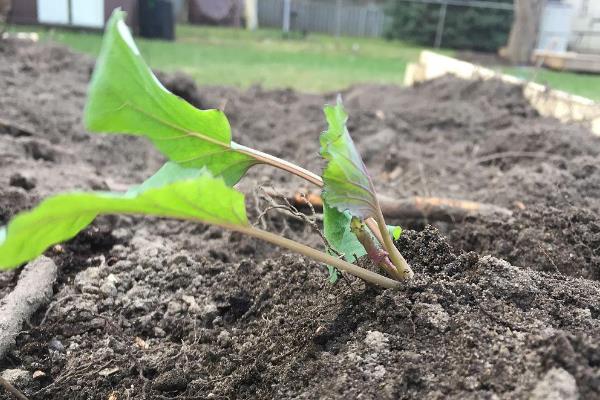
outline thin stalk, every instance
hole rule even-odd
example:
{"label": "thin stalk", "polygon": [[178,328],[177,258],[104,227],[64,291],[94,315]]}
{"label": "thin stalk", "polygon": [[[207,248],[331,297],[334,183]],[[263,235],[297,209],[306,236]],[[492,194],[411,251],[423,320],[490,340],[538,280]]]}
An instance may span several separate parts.
{"label": "thin stalk", "polygon": [[324,185],[322,178],[312,172],[292,163],[269,154],[232,142],[231,143],[231,149],[241,153],[249,155],[258,161],[286,171],[302,178],[320,187]]}
{"label": "thin stalk", "polygon": [[330,265],[340,270],[351,274],[363,280],[385,288],[394,288],[399,286],[399,282],[347,262],[342,259],[334,257],[323,252],[314,249],[310,247],[286,238],[254,227],[249,227],[231,226],[229,228],[276,245],[304,255],[316,261]]}
{"label": "thin stalk", "polygon": [[379,227],[379,230],[383,238],[384,244],[385,249],[388,251],[390,259],[397,268],[399,273],[401,274],[402,279],[411,279],[414,275],[414,274],[411,268],[394,244],[389,232],[388,232],[386,224],[380,207],[378,205],[377,210],[377,223]]}
{"label": "thin stalk", "polygon": [[371,236],[368,232],[364,223],[360,219],[353,217],[351,221],[351,231],[356,237],[366,251],[370,259],[379,267],[387,271],[389,275],[393,277],[397,280],[401,280],[403,278],[394,264],[390,260],[388,252],[378,247],[374,242]]}
{"label": "thin stalk", "polygon": [[384,240],[382,235],[379,229],[379,225],[373,218],[369,218],[365,220],[365,223],[381,245],[384,245]]}

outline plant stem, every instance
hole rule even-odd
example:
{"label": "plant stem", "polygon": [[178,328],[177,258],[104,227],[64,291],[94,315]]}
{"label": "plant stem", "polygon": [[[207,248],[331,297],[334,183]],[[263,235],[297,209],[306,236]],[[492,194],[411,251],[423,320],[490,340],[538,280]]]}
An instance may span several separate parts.
{"label": "plant stem", "polygon": [[351,274],[363,280],[385,288],[394,288],[399,286],[399,282],[347,262],[342,259],[334,257],[323,252],[314,249],[310,247],[278,235],[257,228],[249,227],[231,226],[229,228],[254,237],[288,249],[301,254],[316,261],[331,265],[340,270]]}
{"label": "plant stem", "polygon": [[381,245],[384,245],[384,240],[382,235],[379,229],[379,225],[378,224],[373,218],[369,218],[365,220],[366,225],[367,225],[373,234]]}
{"label": "plant stem", "polygon": [[403,278],[394,264],[390,260],[388,252],[378,247],[373,241],[365,226],[366,226],[359,218],[353,217],[350,224],[350,229],[364,248],[366,250],[367,254],[374,264],[387,271],[389,275],[398,280]]}
{"label": "plant stem", "polygon": [[269,154],[236,143],[232,141],[231,144],[231,149],[241,153],[249,155],[258,161],[286,171],[302,178],[320,187],[324,185],[322,178],[312,172],[292,163]]}
{"label": "plant stem", "polygon": [[386,225],[383,215],[379,206],[377,206],[377,224],[378,224],[380,233],[383,238],[384,244],[385,249],[388,251],[390,259],[397,268],[400,274],[402,279],[411,279],[414,275],[412,270],[404,258],[394,244]]}

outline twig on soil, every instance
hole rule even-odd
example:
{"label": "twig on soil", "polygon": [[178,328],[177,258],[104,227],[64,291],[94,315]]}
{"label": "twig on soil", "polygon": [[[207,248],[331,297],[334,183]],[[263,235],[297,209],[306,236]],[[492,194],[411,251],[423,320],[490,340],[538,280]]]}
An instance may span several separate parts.
{"label": "twig on soil", "polygon": [[264,217],[270,212],[274,210],[284,210],[290,212],[294,216],[295,216],[292,210],[286,205],[271,205],[261,211],[257,218],[257,223],[264,221]]}
{"label": "twig on soil", "polygon": [[[252,224],[255,226],[260,222],[265,228],[268,224],[266,218],[270,211],[277,210],[282,210],[286,215],[298,220],[301,218],[294,212],[294,207],[280,204],[276,202],[274,198],[277,197],[284,198],[284,196],[280,194],[273,188],[269,193],[260,185],[257,190],[263,192],[262,196],[257,194],[257,205],[256,207],[259,212],[256,223]],[[293,230],[290,227],[287,221],[283,218],[282,222],[284,226],[280,233],[283,236],[288,231],[293,234]],[[269,205],[263,210],[260,209],[260,199],[266,200]]]}
{"label": "twig on soil", "polygon": [[[81,377],[85,375],[91,368],[97,365],[96,361],[92,361],[92,362],[84,364],[79,364],[77,368],[70,371],[65,374],[60,376],[55,380],[53,382],[34,393],[34,396],[44,393],[61,383],[71,378],[76,377]],[[109,361],[96,368],[98,372],[107,367],[115,361],[110,360]]]}
{"label": "twig on soil", "polygon": [[6,131],[7,134],[14,137],[25,137],[36,136],[33,132],[26,128],[16,123],[7,121],[3,119],[0,119],[0,131]]}
{"label": "twig on soil", "polygon": [[431,220],[449,222],[461,221],[470,216],[477,216],[488,217],[493,216],[507,218],[512,217],[512,212],[508,209],[495,205],[464,200],[434,197],[424,197],[416,196],[411,198],[395,200],[386,197],[379,200],[383,211],[393,218],[419,219],[425,217]]}
{"label": "twig on soil", "polygon": [[416,325],[414,321],[413,316],[412,309],[405,306],[403,306],[408,312],[408,319],[410,319],[413,336],[416,336]]}
{"label": "twig on soil", "polygon": [[[422,197],[418,196],[402,199],[393,199],[386,196],[378,196],[382,211],[386,217],[398,219],[419,219],[426,218],[430,220],[448,222],[453,222],[460,221],[469,216],[495,216],[507,218],[511,217],[513,212],[508,209],[489,204],[470,201],[436,197]],[[323,204],[321,197],[318,194],[312,193],[307,194],[297,193],[286,198],[296,207],[307,207],[307,198],[314,209],[322,210]]]}
{"label": "twig on soil", "polygon": [[0,386],[4,387],[5,390],[9,393],[13,395],[16,399],[21,400],[28,400],[28,398],[21,392],[16,388],[9,382],[4,379],[4,378],[0,377]]}
{"label": "twig on soil", "polygon": [[552,265],[554,268],[554,272],[557,273],[561,273],[557,265],[556,264],[545,249],[543,247],[541,244],[537,244],[539,248],[549,261]]}
{"label": "twig on soil", "polygon": [[42,305],[49,301],[53,293],[52,287],[56,279],[57,272],[57,268],[53,261],[45,256],[41,256],[24,267],[20,275],[19,280],[14,290],[0,301],[0,360],[4,358],[10,347],[15,344],[15,339],[19,332],[23,323],[28,320],[35,311]]}
{"label": "twig on soil", "polygon": [[46,311],[42,320],[39,325],[40,326],[44,325],[51,311],[56,307],[64,302],[73,298],[73,295],[70,294],[58,299],[49,306]]}
{"label": "twig on soil", "polygon": [[267,224],[265,220],[261,218],[260,217],[261,213],[262,215],[262,210],[260,208],[260,198],[257,190],[253,190],[252,192],[254,200],[254,207],[256,212],[259,217],[260,218],[257,218],[257,222],[253,225],[255,226],[259,223],[261,224],[261,228],[264,230],[268,229],[267,228]]}
{"label": "twig on soil", "polygon": [[467,164],[474,165],[505,158],[538,158],[560,160],[564,159],[564,157],[559,156],[552,154],[541,152],[512,151],[507,151],[505,152],[500,152],[479,157],[469,161]]}
{"label": "twig on soil", "polygon": [[422,162],[418,161],[417,163],[418,167],[419,175],[423,190],[423,191],[429,198],[430,194],[430,193],[428,181],[425,174],[424,167]]}

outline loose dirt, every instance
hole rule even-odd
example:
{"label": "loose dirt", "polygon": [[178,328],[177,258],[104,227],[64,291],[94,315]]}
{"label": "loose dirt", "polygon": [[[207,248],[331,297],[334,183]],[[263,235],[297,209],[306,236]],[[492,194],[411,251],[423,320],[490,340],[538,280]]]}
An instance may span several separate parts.
{"label": "loose dirt", "polygon": [[[486,202],[513,210],[512,219],[476,218],[431,226],[425,220],[393,221],[407,228],[397,244],[416,271],[416,279],[397,290],[377,290],[349,277],[331,286],[325,268],[306,259],[221,229],[182,222],[134,217],[102,217],[72,241],[47,252],[60,268],[52,302],[25,325],[11,354],[0,362],[0,369],[32,399],[176,399],[234,398],[493,399],[598,398],[600,391],[600,218],[599,140],[585,128],[538,116],[523,97],[520,88],[493,81],[473,82],[444,78],[412,88],[360,85],[342,92],[350,116],[349,128],[382,194],[398,197],[432,195]],[[56,45],[1,41],[0,54],[0,224],[50,194],[69,189],[123,190],[151,175],[165,160],[144,139],[117,135],[91,135],[84,130],[81,117],[93,61]],[[159,75],[168,88],[199,106],[224,108],[231,121],[235,139],[320,172],[317,135],[325,128],[322,106],[335,100],[335,94],[309,95],[287,90],[267,91],[257,87],[246,90],[206,86],[198,88],[186,75]],[[307,184],[266,167],[258,167],[239,185],[248,195],[248,208],[253,221],[265,205],[255,187],[268,184],[285,193]],[[318,236],[302,223],[277,213],[264,220],[268,228],[314,246],[321,246]],[[0,297],[9,293],[18,280],[18,272],[0,273]]]}

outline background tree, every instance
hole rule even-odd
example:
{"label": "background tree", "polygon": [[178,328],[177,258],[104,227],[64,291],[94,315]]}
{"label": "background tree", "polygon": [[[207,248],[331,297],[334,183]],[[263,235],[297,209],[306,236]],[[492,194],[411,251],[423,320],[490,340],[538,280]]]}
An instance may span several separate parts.
{"label": "background tree", "polygon": [[[500,47],[506,45],[512,21],[512,11],[508,10],[458,6],[448,6],[444,26],[441,47],[488,52],[497,52]],[[427,46],[434,46],[440,15],[440,4],[418,3],[390,0],[387,4],[386,11],[390,21],[386,29],[385,36],[390,39],[399,39],[405,41]],[[510,4],[513,0],[495,0],[498,2]]]}
{"label": "background tree", "polygon": [[514,0],[514,18],[507,45],[502,53],[514,64],[525,64],[531,62],[531,56],[536,45],[542,13],[546,0]]}
{"label": "background tree", "polygon": [[10,10],[11,10],[12,1],[10,0],[0,0],[0,34],[3,33],[6,28],[6,24]]}

